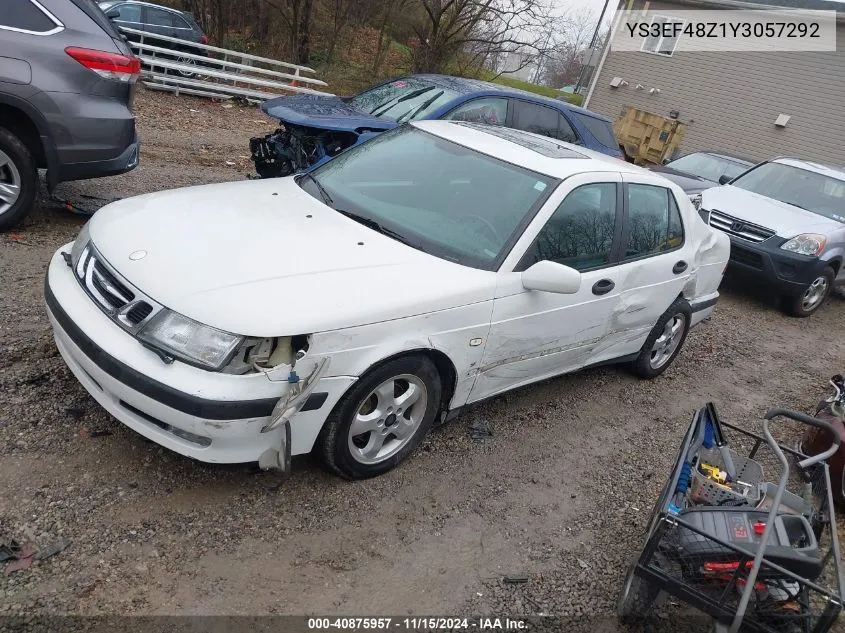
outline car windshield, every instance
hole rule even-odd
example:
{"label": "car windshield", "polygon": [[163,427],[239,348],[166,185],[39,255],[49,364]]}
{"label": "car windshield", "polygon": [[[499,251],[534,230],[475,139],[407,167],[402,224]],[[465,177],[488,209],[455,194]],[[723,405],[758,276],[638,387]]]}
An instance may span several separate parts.
{"label": "car windshield", "polygon": [[732,185],[787,203],[840,222],[845,223],[845,175],[840,179],[831,177],[809,170],[782,163],[771,162],[762,164],[738,178]]}
{"label": "car windshield", "polygon": [[310,194],[342,213],[397,240],[436,256],[468,266],[488,270],[496,270],[516,240],[557,183],[555,179],[486,155],[410,126],[403,126],[354,147],[299,179],[299,185]]}
{"label": "car windshield", "polygon": [[726,175],[733,179],[752,166],[744,162],[737,161],[718,155],[706,153],[693,153],[668,163],[667,166],[678,171],[705,179],[717,183],[722,175]]}
{"label": "car windshield", "polygon": [[456,98],[458,93],[448,88],[442,87],[418,78],[409,77],[384,84],[363,92],[351,98],[350,103],[356,108],[380,118],[398,122],[405,122],[424,118],[431,112]]}

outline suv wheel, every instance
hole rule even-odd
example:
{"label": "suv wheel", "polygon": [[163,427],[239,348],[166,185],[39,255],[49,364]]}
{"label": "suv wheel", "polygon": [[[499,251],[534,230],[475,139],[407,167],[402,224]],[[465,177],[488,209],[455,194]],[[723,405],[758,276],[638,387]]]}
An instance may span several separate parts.
{"label": "suv wheel", "polygon": [[809,284],[802,293],[794,297],[785,297],[783,300],[785,311],[792,316],[801,318],[810,316],[819,309],[831,292],[835,275],[833,269],[827,267]]}
{"label": "suv wheel", "polygon": [[34,159],[28,149],[17,137],[7,130],[0,128],[0,230],[10,228],[20,221],[30,210],[34,203],[37,186],[37,171]]}

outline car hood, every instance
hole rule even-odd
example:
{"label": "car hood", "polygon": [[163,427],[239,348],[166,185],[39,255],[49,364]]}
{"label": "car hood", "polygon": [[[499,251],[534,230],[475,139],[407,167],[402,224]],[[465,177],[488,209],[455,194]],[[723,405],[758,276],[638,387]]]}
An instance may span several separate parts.
{"label": "car hood", "polygon": [[685,173],[665,166],[651,168],[651,170],[668,179],[678,185],[688,194],[692,195],[714,186],[716,183],[694,175]]}
{"label": "car hood", "polygon": [[281,97],[266,101],[261,107],[264,112],[284,123],[336,131],[354,131],[360,128],[386,130],[396,127],[396,122],[375,117],[354,107],[339,97],[303,94]]}
{"label": "car hood", "polygon": [[[238,334],[262,337],[304,334],[345,328],[447,309],[491,299],[494,294],[497,274],[460,265],[421,252],[372,230],[322,204],[300,189],[292,177],[288,178],[207,185],[148,194],[112,203],[98,211],[90,222],[91,239],[104,258],[132,284],[163,305],[200,322]],[[136,251],[147,252],[138,260]]]}
{"label": "car hood", "polygon": [[779,237],[790,238],[803,233],[816,233],[827,234],[832,231],[843,228],[842,224],[836,221],[789,204],[731,185],[722,185],[705,190],[702,194],[702,209],[716,210],[773,230]]}

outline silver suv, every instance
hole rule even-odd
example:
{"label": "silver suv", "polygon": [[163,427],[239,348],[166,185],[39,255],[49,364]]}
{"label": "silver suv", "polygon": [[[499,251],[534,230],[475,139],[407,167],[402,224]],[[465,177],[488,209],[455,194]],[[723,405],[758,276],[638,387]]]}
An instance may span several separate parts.
{"label": "silver suv", "polygon": [[34,204],[38,183],[38,168],[46,168],[48,190],[52,190],[58,182],[118,174],[133,169],[138,163],[138,143],[131,106],[140,65],[125,40],[92,0],[0,0],[0,184],[0,229],[9,228],[23,218]]}
{"label": "silver suv", "polygon": [[778,158],[758,164],[732,180],[726,185],[705,190],[701,195],[699,212],[710,225],[727,233],[731,240],[729,271],[749,276],[770,286],[780,297],[785,311],[794,316],[805,317],[815,312],[828,296],[834,286],[845,284],[845,272],[842,265],[845,258],[845,170],[793,158]]}

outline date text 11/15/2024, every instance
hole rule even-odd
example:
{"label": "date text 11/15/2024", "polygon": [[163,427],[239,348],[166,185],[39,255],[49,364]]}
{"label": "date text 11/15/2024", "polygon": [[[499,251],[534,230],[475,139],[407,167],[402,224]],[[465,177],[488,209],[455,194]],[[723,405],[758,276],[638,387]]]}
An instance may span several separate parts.
{"label": "date text 11/15/2024", "polygon": [[401,631],[427,631],[484,630],[517,631],[527,628],[526,622],[520,619],[489,617],[466,618],[462,617],[314,617],[308,619],[308,630],[315,631],[341,630],[348,631],[386,630]]}

